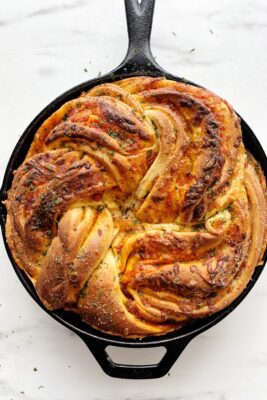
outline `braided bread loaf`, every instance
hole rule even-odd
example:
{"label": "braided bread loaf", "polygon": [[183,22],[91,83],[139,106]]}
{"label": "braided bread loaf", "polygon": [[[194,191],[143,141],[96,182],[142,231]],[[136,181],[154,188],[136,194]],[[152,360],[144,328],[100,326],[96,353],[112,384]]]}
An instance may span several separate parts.
{"label": "braided bread loaf", "polygon": [[226,307],[244,290],[255,268],[261,261],[266,245],[266,218],[265,179],[258,163],[244,150],[239,119],[227,102],[207,90],[160,78],[136,77],[109,84],[99,85],[64,105],[46,120],[38,130],[25,160],[15,173],[13,183],[8,195],[6,232],[9,246],[17,263],[31,279],[43,304],[50,310],[62,308],[78,313],[83,320],[99,330],[125,337],[141,337],[167,333],[195,319],[209,315]]}

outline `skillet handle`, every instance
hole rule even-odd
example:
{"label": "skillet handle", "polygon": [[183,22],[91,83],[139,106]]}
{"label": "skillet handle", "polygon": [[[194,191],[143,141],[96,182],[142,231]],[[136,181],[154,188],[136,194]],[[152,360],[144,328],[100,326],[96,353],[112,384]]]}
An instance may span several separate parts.
{"label": "skillet handle", "polygon": [[[166,348],[166,352],[161,360],[158,364],[146,365],[131,365],[116,363],[111,359],[106,350],[106,347],[110,344],[84,336],[80,336],[92,353],[95,358],[102,369],[106,374],[112,377],[126,379],[152,379],[161,377],[168,373],[168,372],[182,352],[189,342],[191,341],[192,337],[186,337],[169,343],[161,344]],[[136,346],[137,348],[144,347],[146,345]]]}
{"label": "skillet handle", "polygon": [[136,70],[142,72],[141,70],[147,71],[148,69],[157,65],[154,60],[152,53],[151,54],[150,41],[155,1],[156,0],[142,0],[140,5],[137,0],[125,0],[125,6],[127,21],[128,35],[129,41],[127,54],[121,65],[124,67],[124,71],[134,72]]}

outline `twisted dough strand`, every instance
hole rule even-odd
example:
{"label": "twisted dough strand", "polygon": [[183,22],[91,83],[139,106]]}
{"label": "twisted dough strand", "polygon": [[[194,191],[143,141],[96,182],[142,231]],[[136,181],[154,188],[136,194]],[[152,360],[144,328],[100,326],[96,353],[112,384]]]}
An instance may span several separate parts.
{"label": "twisted dough strand", "polygon": [[15,260],[31,279],[41,300],[48,309],[64,308],[80,314],[84,321],[105,332],[126,337],[138,337],[163,334],[178,328],[194,319],[215,313],[228,305],[244,290],[255,268],[261,261],[266,245],[266,192],[265,179],[258,163],[245,151],[242,141],[239,119],[227,102],[207,90],[160,78],[136,77],[109,84],[99,85],[64,105],[46,120],[36,133],[33,142],[25,160],[15,173],[13,183],[8,195],[6,232],[9,245]]}

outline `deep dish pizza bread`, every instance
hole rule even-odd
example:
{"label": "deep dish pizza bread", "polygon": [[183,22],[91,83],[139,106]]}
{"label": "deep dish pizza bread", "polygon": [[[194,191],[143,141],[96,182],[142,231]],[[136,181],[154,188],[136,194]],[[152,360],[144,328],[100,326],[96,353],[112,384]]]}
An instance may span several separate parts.
{"label": "deep dish pizza bread", "polygon": [[266,245],[266,194],[265,179],[258,162],[244,150],[239,119],[227,102],[207,90],[161,78],[137,77],[98,86],[65,104],[43,123],[37,132],[24,163],[17,169],[6,203],[7,211],[6,236],[15,261],[30,277],[43,304],[50,310],[62,308],[78,313],[83,320],[99,330],[125,337],[140,337],[168,333],[191,321],[214,313],[228,306],[246,287],[256,266],[260,264]]}

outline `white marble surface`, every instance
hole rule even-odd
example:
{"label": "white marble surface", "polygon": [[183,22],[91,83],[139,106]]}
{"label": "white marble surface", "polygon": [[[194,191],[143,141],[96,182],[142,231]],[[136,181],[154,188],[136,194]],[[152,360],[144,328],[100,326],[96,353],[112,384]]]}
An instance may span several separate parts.
{"label": "white marble surface", "polygon": [[[187,348],[170,372],[169,376],[153,381],[126,381],[113,379],[105,375],[80,339],[46,315],[32,300],[18,281],[15,275],[1,243],[0,252],[0,400],[106,400],[147,399],[168,400],[263,400],[267,398],[267,270],[263,273],[254,290],[232,314],[218,325],[194,340]],[[101,0],[1,0],[0,17],[0,102],[1,128],[0,165],[1,178],[11,152],[20,135],[31,120],[48,102],[68,88],[102,73],[108,72],[120,62],[126,51],[127,41],[123,0]],[[152,44],[158,63],[171,72],[200,83],[229,100],[251,126],[267,151],[266,121],[267,87],[267,0],[158,0],[156,4]],[[128,361],[139,356],[124,353],[118,348],[112,352]],[[154,358],[158,354],[155,349],[149,351],[148,357]]]}

